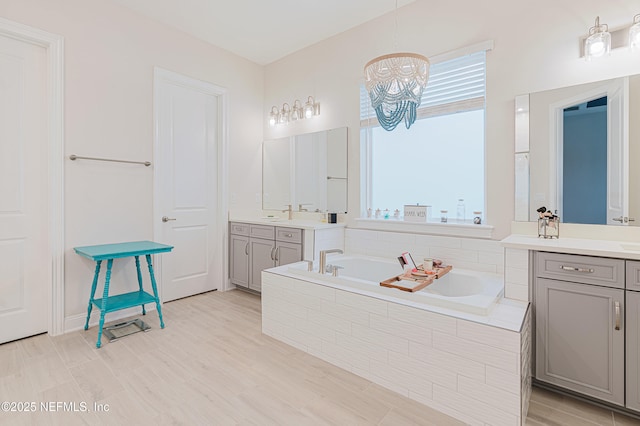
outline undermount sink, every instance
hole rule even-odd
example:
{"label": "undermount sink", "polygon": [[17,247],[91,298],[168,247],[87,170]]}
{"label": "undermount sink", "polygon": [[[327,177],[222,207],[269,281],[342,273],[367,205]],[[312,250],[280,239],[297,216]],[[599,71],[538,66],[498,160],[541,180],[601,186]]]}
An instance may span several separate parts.
{"label": "undermount sink", "polygon": [[624,250],[633,251],[639,251],[640,253],[640,244],[621,244],[621,246]]}

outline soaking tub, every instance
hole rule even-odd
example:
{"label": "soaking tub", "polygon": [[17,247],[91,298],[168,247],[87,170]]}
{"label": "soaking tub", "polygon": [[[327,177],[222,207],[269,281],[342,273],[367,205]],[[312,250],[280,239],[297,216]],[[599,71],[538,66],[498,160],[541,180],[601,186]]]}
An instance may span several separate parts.
{"label": "soaking tub", "polygon": [[502,275],[460,269],[454,268],[450,272],[418,292],[408,292],[397,289],[380,286],[380,282],[401,274],[403,271],[398,262],[393,262],[383,259],[357,256],[329,255],[327,259],[327,265],[339,266],[338,276],[334,277],[330,274],[319,274],[317,270],[318,264],[314,264],[314,271],[308,271],[308,264],[305,262],[289,265],[288,270],[291,274],[313,279],[317,283],[387,300],[394,300],[414,306],[424,305],[442,307],[479,315],[487,315],[498,300],[502,297],[504,288]]}

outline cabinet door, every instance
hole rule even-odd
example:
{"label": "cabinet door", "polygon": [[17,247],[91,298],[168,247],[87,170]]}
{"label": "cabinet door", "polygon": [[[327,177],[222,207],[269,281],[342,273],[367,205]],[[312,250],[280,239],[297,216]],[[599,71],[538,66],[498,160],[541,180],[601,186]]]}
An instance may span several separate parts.
{"label": "cabinet door", "polygon": [[233,285],[244,287],[248,287],[249,283],[249,237],[234,235],[230,235],[230,280]]}
{"label": "cabinet door", "polygon": [[284,265],[297,262],[302,260],[302,245],[293,243],[278,242],[276,250],[276,262],[277,266]]}
{"label": "cabinet door", "polygon": [[255,238],[249,238],[250,249],[249,288],[256,291],[261,291],[261,271],[275,266],[275,241]]}
{"label": "cabinet door", "polygon": [[627,291],[626,294],[626,358],[626,389],[627,393],[626,400],[626,406],[631,409],[640,411],[640,309],[640,292]]}
{"label": "cabinet door", "polygon": [[619,405],[624,405],[624,290],[538,278],[536,282],[536,379]]}

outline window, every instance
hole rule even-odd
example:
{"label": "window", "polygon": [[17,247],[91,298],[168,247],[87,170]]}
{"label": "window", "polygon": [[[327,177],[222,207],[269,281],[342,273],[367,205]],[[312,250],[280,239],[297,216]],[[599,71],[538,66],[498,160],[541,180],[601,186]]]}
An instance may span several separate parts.
{"label": "window", "polygon": [[400,125],[393,132],[387,132],[379,126],[365,89],[361,87],[360,107],[361,113],[361,142],[363,146],[363,154],[361,158],[365,191],[364,206],[368,208],[393,211],[398,208],[402,213],[404,204],[418,204],[431,206],[432,221],[440,221],[440,210],[448,210],[449,221],[456,218],[456,207],[460,198],[464,199],[466,223],[471,221],[473,211],[484,211],[485,196],[484,151],[485,129],[485,50],[431,65],[429,80],[423,96],[416,121],[409,130]]}

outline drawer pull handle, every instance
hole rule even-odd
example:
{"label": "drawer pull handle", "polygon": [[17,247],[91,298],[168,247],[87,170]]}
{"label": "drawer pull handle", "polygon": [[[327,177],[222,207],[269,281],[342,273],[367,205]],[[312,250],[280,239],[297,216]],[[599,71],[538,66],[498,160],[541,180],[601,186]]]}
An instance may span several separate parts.
{"label": "drawer pull handle", "polygon": [[245,253],[248,257],[249,253],[249,244],[247,241],[245,248]]}
{"label": "drawer pull handle", "polygon": [[614,301],[615,313],[616,318],[615,323],[615,330],[620,330],[620,323],[621,319],[620,310],[620,302],[616,301],[615,303]]}
{"label": "drawer pull handle", "polygon": [[568,266],[563,265],[563,266],[559,267],[563,270],[576,272],[587,273],[594,273],[595,271],[594,269],[590,268],[580,268]]}
{"label": "drawer pull handle", "polygon": [[288,238],[294,237],[293,236],[293,234],[291,233],[287,233],[283,235]]}

